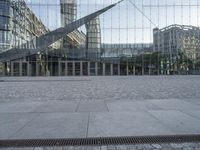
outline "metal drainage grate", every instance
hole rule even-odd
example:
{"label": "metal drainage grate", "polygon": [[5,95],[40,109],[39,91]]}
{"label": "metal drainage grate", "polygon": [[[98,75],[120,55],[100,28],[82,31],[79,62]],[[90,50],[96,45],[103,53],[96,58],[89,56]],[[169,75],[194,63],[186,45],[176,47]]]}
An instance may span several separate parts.
{"label": "metal drainage grate", "polygon": [[143,144],[163,143],[174,143],[193,142],[200,142],[200,135],[175,135],[173,136],[147,136],[127,137],[115,137],[95,138],[89,138],[69,139],[37,139],[17,140],[0,140],[0,148],[5,147],[3,148],[10,147],[42,147],[61,146],[91,146],[110,145],[114,145]]}

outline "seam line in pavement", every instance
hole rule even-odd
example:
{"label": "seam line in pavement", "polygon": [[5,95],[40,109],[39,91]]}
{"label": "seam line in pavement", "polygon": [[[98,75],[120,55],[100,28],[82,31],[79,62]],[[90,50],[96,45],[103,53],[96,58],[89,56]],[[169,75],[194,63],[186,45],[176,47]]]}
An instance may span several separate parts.
{"label": "seam line in pavement", "polygon": [[193,115],[187,112],[185,112],[181,110],[180,111],[180,112],[191,117],[195,119],[200,120],[200,117],[193,116]]}
{"label": "seam line in pavement", "polygon": [[75,113],[76,111],[77,113],[79,108],[81,101],[80,99],[75,110]]}
{"label": "seam line in pavement", "polygon": [[106,106],[107,111],[110,112],[108,105],[108,104],[105,100],[104,103]]}
{"label": "seam line in pavement", "polygon": [[89,126],[90,118],[90,113],[89,111],[88,118],[87,126],[86,133],[86,137],[88,137]]}
{"label": "seam line in pavement", "polygon": [[26,125],[24,125],[18,130],[10,136],[7,138],[10,139],[11,138],[23,129],[30,123],[38,117],[41,115],[33,117],[33,119],[32,119],[26,123],[24,124]]}
{"label": "seam line in pavement", "polygon": [[[148,115],[150,115],[152,117],[156,120],[167,129],[172,132],[174,132],[171,127],[168,127],[165,123],[160,120],[155,116],[148,111],[147,110]],[[161,111],[162,111],[162,110],[161,109]]]}

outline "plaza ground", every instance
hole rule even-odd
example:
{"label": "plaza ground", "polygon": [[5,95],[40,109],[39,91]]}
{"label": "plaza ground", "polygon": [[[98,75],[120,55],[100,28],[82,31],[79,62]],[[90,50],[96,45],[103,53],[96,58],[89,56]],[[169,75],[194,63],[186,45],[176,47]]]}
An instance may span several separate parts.
{"label": "plaza ground", "polygon": [[[125,76],[119,77],[115,77],[26,77],[22,78],[4,77],[0,77],[0,139],[19,139],[52,138],[108,137],[121,136],[165,135],[190,134],[200,134],[200,76]],[[174,144],[160,145],[170,148],[178,146],[200,147],[198,143],[192,145],[188,144],[172,145]],[[131,149],[130,146],[121,146],[125,149]],[[147,145],[153,148],[157,145]],[[102,149],[102,147],[97,147],[97,149]],[[156,146],[159,150],[159,145]],[[103,149],[110,149],[107,147]],[[117,148],[109,147],[115,149]]]}

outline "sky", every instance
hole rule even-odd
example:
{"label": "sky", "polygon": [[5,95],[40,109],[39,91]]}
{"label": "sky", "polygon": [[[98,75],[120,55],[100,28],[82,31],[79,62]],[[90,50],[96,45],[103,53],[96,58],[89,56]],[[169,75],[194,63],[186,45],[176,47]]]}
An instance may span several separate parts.
{"label": "sky", "polygon": [[[153,41],[153,37],[152,32],[154,27],[162,28],[172,24],[191,25],[196,26],[200,26],[200,4],[199,0],[124,0],[124,2],[108,11],[104,14],[100,16],[101,25],[102,43],[149,43]],[[26,0],[29,7],[35,13],[38,18],[40,18],[47,27],[52,30],[60,27],[60,9],[59,0]],[[111,4],[117,2],[117,0],[77,0],[77,8],[78,12],[77,15],[77,19],[82,17],[93,12]],[[79,29],[85,32],[85,27],[83,26]]]}

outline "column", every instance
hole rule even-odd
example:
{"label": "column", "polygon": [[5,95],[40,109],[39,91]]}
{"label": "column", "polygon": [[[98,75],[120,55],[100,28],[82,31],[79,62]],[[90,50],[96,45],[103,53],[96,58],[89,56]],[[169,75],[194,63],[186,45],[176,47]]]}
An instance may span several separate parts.
{"label": "column", "polygon": [[14,76],[14,66],[12,65],[14,65],[12,61],[11,62],[11,76]]}
{"label": "column", "polygon": [[103,63],[103,76],[105,76],[105,63]]}
{"label": "column", "polygon": [[61,76],[61,63],[58,59],[58,76]]}
{"label": "column", "polygon": [[142,75],[144,75],[144,66],[142,66]]}
{"label": "column", "polygon": [[95,75],[98,76],[98,62],[95,62]]}
{"label": "column", "polygon": [[6,63],[3,63],[2,66],[2,72],[3,70],[2,75],[2,76],[6,76]]}
{"label": "column", "polygon": [[118,74],[120,77],[120,64],[118,64]]}
{"label": "column", "polygon": [[83,62],[81,60],[80,65],[80,76],[83,76]]}
{"label": "column", "polygon": [[135,66],[133,66],[133,75],[136,75],[135,68]]}
{"label": "column", "polygon": [[90,62],[88,62],[88,76],[90,76]]}
{"label": "column", "polygon": [[30,64],[28,60],[27,65],[27,76],[31,76],[31,71],[30,73],[31,68],[30,70]]}
{"label": "column", "polygon": [[66,60],[65,65],[65,76],[68,76],[68,64]]}
{"label": "column", "polygon": [[[5,76],[5,63],[2,63],[2,76]],[[0,63],[0,65],[1,65],[1,64]]]}
{"label": "column", "polygon": [[19,63],[19,76],[22,76],[22,60],[20,60]]}
{"label": "column", "polygon": [[73,61],[72,66],[73,77],[74,75],[75,77],[75,68],[76,70],[75,65],[75,61]]}
{"label": "column", "polygon": [[110,64],[110,68],[111,76],[113,76],[113,64]]}
{"label": "column", "polygon": [[129,65],[130,64],[126,63],[126,74],[128,77],[129,73]]}
{"label": "column", "polygon": [[36,61],[36,76],[39,76],[39,64],[37,60]]}

